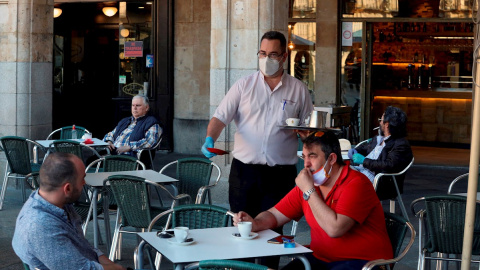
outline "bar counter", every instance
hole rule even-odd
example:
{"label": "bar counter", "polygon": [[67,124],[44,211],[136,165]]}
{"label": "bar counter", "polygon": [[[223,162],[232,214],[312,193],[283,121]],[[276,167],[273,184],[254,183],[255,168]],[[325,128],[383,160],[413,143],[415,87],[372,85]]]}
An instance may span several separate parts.
{"label": "bar counter", "polygon": [[407,127],[409,140],[420,142],[434,142],[444,144],[470,144],[472,113],[472,90],[465,88],[444,88],[433,90],[378,90],[374,91],[373,105],[372,115],[373,119],[380,118],[387,106],[395,106],[400,108],[406,112],[408,117]]}

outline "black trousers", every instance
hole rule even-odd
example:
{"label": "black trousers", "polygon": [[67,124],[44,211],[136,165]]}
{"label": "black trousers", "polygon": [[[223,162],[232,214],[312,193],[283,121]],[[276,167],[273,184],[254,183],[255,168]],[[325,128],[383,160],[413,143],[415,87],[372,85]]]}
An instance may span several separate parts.
{"label": "black trousers", "polygon": [[[254,218],[261,212],[268,210],[280,201],[295,185],[295,180],[297,173],[295,165],[280,165],[274,166],[251,164],[246,164],[234,158],[232,162],[229,178],[229,197],[230,209],[234,212],[244,211]],[[274,269],[278,269],[279,257],[276,256],[272,257],[263,258],[260,263]],[[278,234],[283,234],[283,226],[274,229]]]}
{"label": "black trousers", "polygon": [[251,164],[245,164],[234,158],[231,167],[229,178],[229,199],[230,207],[233,212],[243,211],[254,217],[261,212],[269,209],[281,200],[295,185],[295,180],[297,173],[295,165],[280,165],[274,166]]}

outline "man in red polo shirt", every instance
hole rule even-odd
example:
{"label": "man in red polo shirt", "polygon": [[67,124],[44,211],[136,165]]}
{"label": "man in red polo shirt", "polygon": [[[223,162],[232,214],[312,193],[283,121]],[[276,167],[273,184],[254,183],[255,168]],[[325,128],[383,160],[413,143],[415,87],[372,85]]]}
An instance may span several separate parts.
{"label": "man in red polo shirt", "polygon": [[[371,183],[365,175],[349,168],[342,158],[338,138],[331,132],[316,132],[307,137],[304,142],[303,155],[305,167],[296,178],[296,187],[289,192],[281,201],[272,208],[259,214],[254,219],[246,213],[241,211],[234,216],[234,224],[240,221],[252,221],[252,231],[258,231],[275,228],[284,224],[293,219],[298,220],[304,215],[311,229],[311,247],[313,254],[307,256],[313,269],[327,269],[331,270],[350,269],[361,269],[366,262],[377,259],[391,259],[393,254],[386,228],[382,206]],[[302,269],[302,263],[294,261],[283,269]]]}

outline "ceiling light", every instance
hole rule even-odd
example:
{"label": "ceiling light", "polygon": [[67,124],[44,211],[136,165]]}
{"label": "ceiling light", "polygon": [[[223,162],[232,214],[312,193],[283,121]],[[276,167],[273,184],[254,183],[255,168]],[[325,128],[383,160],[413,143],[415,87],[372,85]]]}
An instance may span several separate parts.
{"label": "ceiling light", "polygon": [[62,9],[58,8],[54,8],[54,12],[53,15],[54,13],[54,18],[55,18],[59,17],[62,13]]}
{"label": "ceiling light", "polygon": [[129,30],[124,28],[125,29],[121,29],[120,34],[121,36],[125,38],[129,36]]}
{"label": "ceiling light", "polygon": [[117,13],[118,9],[115,7],[104,7],[102,10],[105,15],[109,17],[111,17],[115,15]]}

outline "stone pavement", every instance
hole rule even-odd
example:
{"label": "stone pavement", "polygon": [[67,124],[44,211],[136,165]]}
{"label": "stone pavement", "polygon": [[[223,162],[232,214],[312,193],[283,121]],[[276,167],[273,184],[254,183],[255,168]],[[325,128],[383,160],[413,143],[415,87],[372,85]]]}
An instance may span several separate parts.
{"label": "stone pavement", "polygon": [[[468,171],[468,150],[462,151],[449,151],[452,149],[437,149],[437,153],[432,148],[424,149],[415,147],[414,152],[417,161],[408,172],[405,181],[403,199],[412,222],[418,233],[418,221],[410,211],[410,203],[415,199],[424,196],[446,194],[449,183],[456,177]],[[20,261],[11,248],[11,241],[15,225],[15,219],[22,205],[21,191],[9,186],[6,195],[4,207],[0,214],[0,270],[18,270],[23,269]],[[134,235],[124,235],[122,254],[122,260],[118,262],[125,266],[133,267],[133,251],[138,242]],[[396,265],[395,269],[402,270],[416,269],[418,254],[418,245],[417,240],[406,256],[400,263]],[[228,208],[228,185],[227,181],[221,181],[213,191],[213,203]],[[187,156],[176,153],[158,152],[154,162],[157,170],[169,162]],[[309,230],[306,222],[302,219],[299,224],[297,231],[296,242],[306,244],[310,242]],[[164,258],[161,269],[172,269],[172,265]],[[435,156],[445,156],[445,151],[449,152],[449,159],[435,160]],[[87,235],[89,241],[93,239],[92,227],[90,225]],[[456,190],[466,190],[466,183],[461,183]],[[284,230],[286,235],[290,233],[289,224]],[[106,252],[106,246],[101,244],[100,249]],[[388,210],[388,202],[384,202],[384,208]],[[286,259],[282,258],[281,265],[286,264]],[[110,215],[112,228],[114,216]],[[104,230],[100,228],[103,234]]]}

